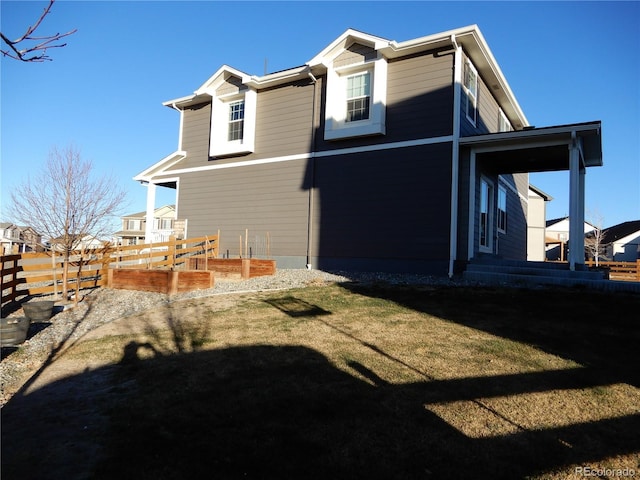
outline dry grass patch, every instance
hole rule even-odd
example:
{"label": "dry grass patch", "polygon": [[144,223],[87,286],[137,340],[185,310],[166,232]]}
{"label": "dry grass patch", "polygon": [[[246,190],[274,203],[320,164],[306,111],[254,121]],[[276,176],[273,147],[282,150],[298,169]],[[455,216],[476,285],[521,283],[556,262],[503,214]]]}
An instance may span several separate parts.
{"label": "dry grass patch", "polygon": [[[65,356],[68,362],[94,362],[93,375],[102,370],[103,393],[95,398],[105,422],[96,427],[102,456],[87,466],[92,478],[356,478],[389,479],[426,478],[568,478],[576,473],[575,467],[632,468],[640,475],[640,388],[634,360],[640,335],[634,315],[640,305],[639,297],[609,296],[583,292],[488,290],[316,285],[303,289],[238,297],[233,301],[215,298],[186,301],[122,320],[76,344]],[[50,461],[25,461],[22,466],[36,473],[52,466]],[[74,415],[75,397],[66,399],[64,415]],[[92,378],[89,371],[67,380],[71,385]],[[32,398],[47,398],[53,386],[32,393]],[[19,438],[15,448],[26,449],[30,440]],[[9,453],[9,474],[16,467]]]}

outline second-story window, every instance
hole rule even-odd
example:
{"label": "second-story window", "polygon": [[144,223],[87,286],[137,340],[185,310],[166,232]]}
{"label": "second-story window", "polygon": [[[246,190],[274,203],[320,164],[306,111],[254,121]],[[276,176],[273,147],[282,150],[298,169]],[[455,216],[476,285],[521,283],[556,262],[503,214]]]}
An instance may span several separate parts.
{"label": "second-story window", "polygon": [[347,107],[346,122],[351,122],[369,119],[370,111],[370,72],[365,72],[347,77]]}
{"label": "second-story window", "polygon": [[336,140],[373,135],[384,135],[386,130],[385,124],[386,108],[387,76],[387,60],[381,57],[374,60],[328,69],[325,117],[325,129],[324,136],[325,140]]}
{"label": "second-story window", "polygon": [[139,220],[128,220],[127,229],[128,230],[141,230],[141,221]]}
{"label": "second-story window", "polygon": [[235,141],[243,139],[244,123],[244,100],[236,101],[229,104],[229,116],[228,137],[228,141]]}
{"label": "second-story window", "polygon": [[476,125],[477,115],[478,78],[476,69],[468,59],[464,65],[464,69],[463,84],[466,101],[464,106],[467,118],[474,126]]}
{"label": "second-story window", "polygon": [[511,125],[504,112],[500,109],[499,113],[498,122],[498,131],[501,132],[507,132],[511,131]]}

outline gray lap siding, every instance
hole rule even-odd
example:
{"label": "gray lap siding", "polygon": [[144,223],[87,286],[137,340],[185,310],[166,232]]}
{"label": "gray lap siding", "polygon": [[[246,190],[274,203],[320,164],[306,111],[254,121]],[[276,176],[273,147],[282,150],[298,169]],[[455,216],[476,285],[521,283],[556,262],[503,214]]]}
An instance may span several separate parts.
{"label": "gray lap siding", "polygon": [[[450,163],[452,143],[353,154],[319,157],[312,160],[295,160],[257,165],[241,166],[181,174],[179,194],[180,215],[189,219],[189,236],[209,235],[220,229],[222,234],[220,249],[222,254],[239,255],[239,238],[248,228],[250,236],[270,234],[271,255],[277,259],[281,267],[303,267],[307,261],[308,246],[314,268],[338,268],[368,270],[428,271],[445,275],[449,244],[451,168]],[[309,226],[310,194],[313,206],[311,221]]]}
{"label": "gray lap siding", "polygon": [[208,160],[211,118],[211,104],[207,103],[190,107],[184,109],[182,141],[181,149],[187,151],[187,157],[172,169],[183,168],[189,168],[203,165]]}
{"label": "gray lap siding", "polygon": [[508,174],[501,176],[504,182],[512,186],[512,188],[507,188],[507,226],[506,233],[498,232],[498,253],[502,258],[518,260],[527,260],[527,217],[528,203],[522,196],[511,189],[517,188],[522,195],[526,197],[528,186],[528,174]]}
{"label": "gray lap siding", "polygon": [[[317,151],[325,151],[346,148],[415,140],[451,135],[453,131],[453,55],[424,54],[389,62],[387,80],[386,114],[385,118],[386,134],[382,135],[328,141],[324,140],[325,101],[320,102],[320,120],[316,141]],[[325,94],[326,77],[321,76],[319,86],[322,90],[322,98]]]}
{"label": "gray lap siding", "polygon": [[189,236],[206,235],[221,231],[220,251],[236,257],[239,253],[239,235],[245,236],[245,229],[249,230],[250,239],[255,235],[265,237],[269,234],[272,257],[280,257],[284,265],[293,262],[292,266],[303,267],[305,263],[307,236],[309,193],[302,188],[306,167],[306,161],[301,160],[185,173],[181,175],[179,194],[180,215],[188,220]]}
{"label": "gray lap siding", "polygon": [[340,268],[429,271],[445,274],[449,247],[451,169],[450,164],[452,143],[388,150],[316,159],[315,177],[312,255],[317,258],[319,267]]}

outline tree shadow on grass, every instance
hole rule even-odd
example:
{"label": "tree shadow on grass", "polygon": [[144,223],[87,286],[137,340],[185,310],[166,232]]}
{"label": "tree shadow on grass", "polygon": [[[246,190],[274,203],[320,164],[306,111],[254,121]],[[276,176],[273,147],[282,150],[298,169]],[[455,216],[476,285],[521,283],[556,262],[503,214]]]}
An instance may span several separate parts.
{"label": "tree shadow on grass", "polygon": [[[150,348],[143,344],[127,344],[120,364],[91,371],[52,384],[8,404],[3,412],[2,446],[3,480],[18,478],[171,479],[196,478],[316,479],[519,478],[566,465],[587,462],[640,450],[640,415],[536,431],[515,427],[512,433],[474,439],[427,409],[431,404],[583,384],[572,370],[453,380],[427,381],[401,385],[387,384],[366,366],[352,361],[347,366],[367,381],[333,366],[325,356],[307,347],[261,345],[140,358],[139,353]],[[68,421],[75,435],[57,435]],[[26,410],[30,413],[28,426],[16,422]]]}

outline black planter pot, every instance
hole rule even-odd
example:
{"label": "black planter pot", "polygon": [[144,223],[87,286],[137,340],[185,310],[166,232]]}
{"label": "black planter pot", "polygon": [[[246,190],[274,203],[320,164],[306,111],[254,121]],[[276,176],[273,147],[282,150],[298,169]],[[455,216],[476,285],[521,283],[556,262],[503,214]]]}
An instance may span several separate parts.
{"label": "black planter pot", "polygon": [[15,317],[13,318],[5,318],[0,320],[0,342],[1,346],[15,346],[23,343],[26,339],[30,324],[30,320],[25,317]]}
{"label": "black planter pot", "polygon": [[46,321],[50,319],[52,315],[54,305],[54,301],[40,301],[36,302],[24,303],[22,306],[24,314],[30,321],[35,322],[41,322]]}

